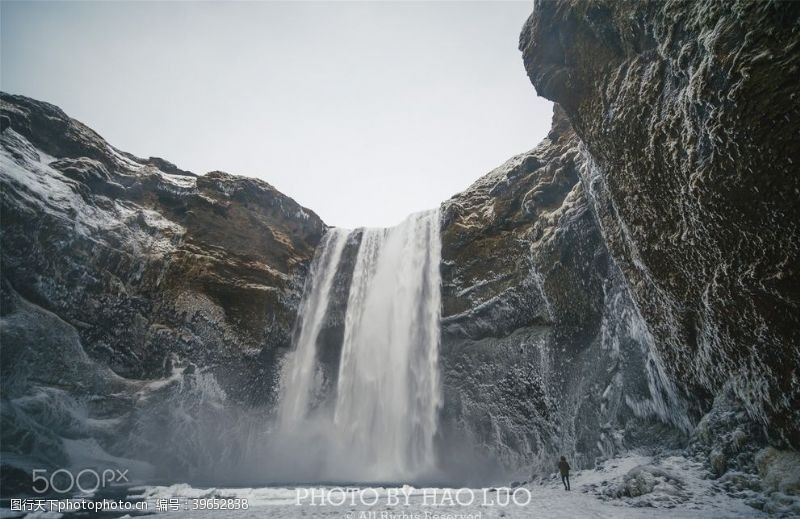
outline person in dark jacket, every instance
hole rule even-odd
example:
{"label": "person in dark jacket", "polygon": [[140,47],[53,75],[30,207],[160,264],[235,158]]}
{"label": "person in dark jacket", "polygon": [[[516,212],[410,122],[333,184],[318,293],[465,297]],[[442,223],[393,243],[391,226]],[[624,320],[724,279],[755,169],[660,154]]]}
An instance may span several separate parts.
{"label": "person in dark jacket", "polygon": [[561,456],[558,466],[561,476],[561,480],[565,487],[565,490],[570,491],[569,474],[570,466],[566,460],[564,456]]}

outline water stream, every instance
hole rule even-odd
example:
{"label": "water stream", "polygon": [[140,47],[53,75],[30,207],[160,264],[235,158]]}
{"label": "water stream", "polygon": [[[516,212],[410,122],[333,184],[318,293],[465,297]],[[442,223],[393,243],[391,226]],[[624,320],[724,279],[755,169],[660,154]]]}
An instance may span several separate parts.
{"label": "water stream", "polygon": [[[320,398],[319,336],[330,304],[344,304],[331,300],[331,289],[349,233],[339,229],[330,229],[320,246],[306,287],[295,348],[284,367],[278,415],[278,428],[284,444],[301,441],[323,455],[315,463],[316,478],[367,482],[410,481],[435,471],[434,438],[441,401],[438,361],[441,301],[439,210],[410,215],[398,226],[386,229],[364,229],[355,262],[346,308],[344,333],[335,398]],[[316,404],[325,400],[331,403],[320,408]]]}

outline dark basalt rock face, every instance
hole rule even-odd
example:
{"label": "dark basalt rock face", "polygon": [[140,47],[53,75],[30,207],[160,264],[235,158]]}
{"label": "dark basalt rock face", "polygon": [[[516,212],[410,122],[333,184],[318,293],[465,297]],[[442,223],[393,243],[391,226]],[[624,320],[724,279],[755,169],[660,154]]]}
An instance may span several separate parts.
{"label": "dark basalt rock face", "polygon": [[800,60],[800,5],[789,2],[720,2],[716,1],[620,2],[539,1],[521,34],[520,46],[529,75],[539,94],[560,104],[575,129],[587,167],[578,172],[590,206],[599,221],[604,242],[623,275],[665,361],[669,377],[692,400],[693,417],[708,411],[714,398],[727,386],[776,445],[800,447],[800,278],[800,202],[800,147],[800,97],[796,88]]}
{"label": "dark basalt rock face", "polygon": [[[538,147],[507,162],[443,205],[442,253],[443,305],[441,362],[443,369],[445,401],[442,418],[442,452],[462,452],[475,445],[483,454],[472,460],[504,474],[518,469],[520,477],[551,472],[558,455],[567,454],[575,467],[592,467],[596,457],[609,456],[633,447],[681,444],[689,427],[683,401],[663,374],[662,366],[622,275],[610,257],[579,177],[584,165],[577,138],[562,110],[556,105],[551,133]],[[460,456],[444,456],[446,463]]]}
{"label": "dark basalt rock face", "polygon": [[[292,329],[308,266],[326,226],[317,216],[262,181],[215,171],[199,177],[159,158],[141,159],[116,150],[91,130],[51,105],[19,96],[1,94],[0,108],[9,125],[1,133],[3,333],[3,449],[19,447],[20,457],[37,451],[21,438],[40,438],[34,427],[59,429],[47,407],[73,405],[87,412],[91,420],[113,420],[131,427],[104,431],[61,429],[73,437],[93,439],[115,454],[172,463],[174,468],[183,462],[175,451],[168,456],[164,435],[181,433],[165,427],[148,432],[141,429],[147,400],[171,387],[178,395],[203,377],[213,377],[213,393],[244,407],[269,403],[276,387],[278,354],[290,346]],[[32,396],[61,386],[63,400],[40,409],[26,408]],[[90,373],[51,373],[47,365],[76,362],[78,357]],[[59,326],[32,326],[42,322],[42,315]],[[174,411],[163,405],[161,422]],[[46,356],[48,350],[75,354]],[[64,457],[63,451],[49,461],[54,464]],[[142,445],[149,433],[153,446]],[[138,444],[126,441],[138,433]],[[49,450],[57,451],[58,442],[52,441]]]}

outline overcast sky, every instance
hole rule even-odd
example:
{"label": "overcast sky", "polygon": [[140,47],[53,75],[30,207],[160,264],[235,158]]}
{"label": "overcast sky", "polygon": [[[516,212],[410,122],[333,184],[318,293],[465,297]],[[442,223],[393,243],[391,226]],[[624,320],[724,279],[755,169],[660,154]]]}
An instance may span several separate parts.
{"label": "overcast sky", "polygon": [[1,89],[54,103],[101,134],[116,147],[140,156],[160,156],[197,173],[219,170],[262,178],[320,215],[326,223],[345,227],[394,225],[410,212],[434,207],[510,157],[535,146],[548,132],[552,104],[538,97],[527,79],[517,45],[519,30],[532,9],[532,2],[390,2],[262,3],[250,2],[0,3]]}

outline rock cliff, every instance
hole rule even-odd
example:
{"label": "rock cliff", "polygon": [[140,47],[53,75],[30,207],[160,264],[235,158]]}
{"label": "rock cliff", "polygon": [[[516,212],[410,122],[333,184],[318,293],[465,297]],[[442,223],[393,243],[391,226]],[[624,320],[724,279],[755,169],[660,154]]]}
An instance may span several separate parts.
{"label": "rock cliff", "polygon": [[800,5],[786,2],[731,2],[674,0],[666,2],[538,2],[521,35],[520,46],[529,75],[539,94],[561,104],[581,142],[580,152],[587,166],[579,173],[589,204],[599,223],[604,242],[625,277],[672,379],[689,398],[694,418],[706,412],[723,387],[728,386],[776,445],[800,447],[800,331],[800,232],[800,189],[798,137],[800,133],[800,101],[796,81],[800,60]]}
{"label": "rock cliff", "polygon": [[473,445],[507,468],[528,466],[548,468],[554,455],[565,452],[585,468],[596,458],[629,449],[688,446],[720,475],[731,469],[755,472],[759,450],[769,443],[779,448],[798,447],[800,340],[798,264],[800,189],[797,172],[800,105],[793,79],[800,64],[797,6],[779,3],[662,2],[658,3],[580,2],[538,2],[519,39],[525,65],[538,93],[556,102],[551,133],[538,147],[507,162],[444,204],[442,362],[445,379],[444,451],[456,436],[467,436],[462,445]]}
{"label": "rock cliff", "polygon": [[[145,398],[138,392],[151,387],[190,385],[187,377],[211,376],[217,393],[242,406],[267,403],[274,393],[277,355],[290,346],[292,329],[307,267],[326,227],[317,216],[262,181],[215,172],[197,176],[158,158],[141,159],[115,149],[90,129],[49,104],[2,93],[0,108],[8,127],[1,134],[0,179],[2,183],[3,383],[3,445],[17,450],[20,457],[37,454],[37,428],[53,428],[48,436],[71,435],[75,439],[99,439],[105,449],[122,438],[142,433],[142,416],[129,431],[108,421],[127,422]],[[67,412],[53,424],[52,408],[65,407],[65,401],[98,422],[105,420],[107,431],[72,430],[59,421],[81,421]],[[160,455],[142,448],[139,458],[156,460]],[[117,455],[134,455],[133,448],[115,446]],[[52,372],[48,366],[63,364],[71,368]],[[52,437],[50,453],[62,444]],[[64,458],[64,451],[49,462]]]}
{"label": "rock cliff", "polygon": [[442,422],[447,443],[461,449],[477,446],[485,455],[474,460],[505,471],[519,469],[521,477],[552,471],[552,460],[559,454],[568,454],[576,466],[593,466],[594,460],[635,447],[681,444],[690,428],[683,400],[665,374],[662,362],[620,271],[610,255],[579,177],[587,166],[580,151],[580,143],[563,111],[556,105],[551,133],[537,148],[508,161],[444,204],[442,240],[443,262],[442,364],[444,373],[445,403]]}

